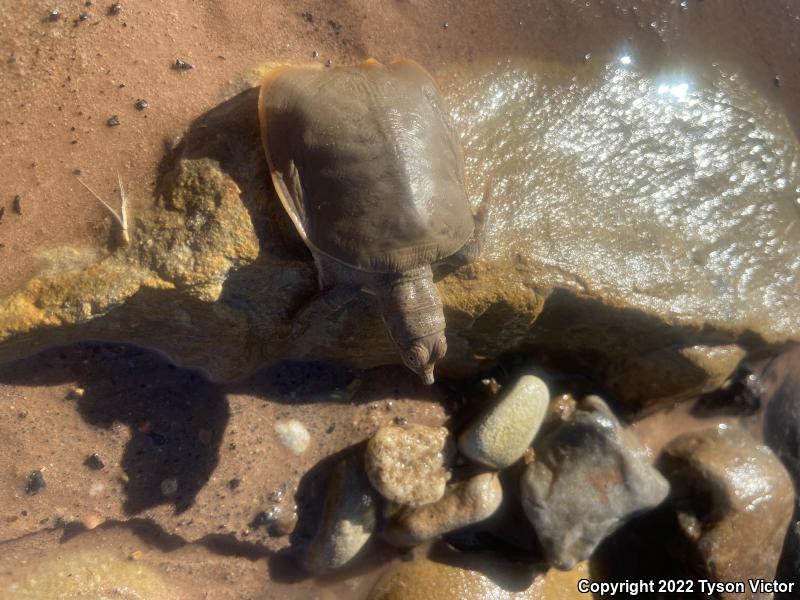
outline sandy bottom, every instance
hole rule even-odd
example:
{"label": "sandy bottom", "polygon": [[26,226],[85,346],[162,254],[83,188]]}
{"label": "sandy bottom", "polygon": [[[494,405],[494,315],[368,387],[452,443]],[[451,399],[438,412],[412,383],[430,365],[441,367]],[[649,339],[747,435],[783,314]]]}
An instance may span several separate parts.
{"label": "sandy bottom", "polygon": [[[211,384],[198,372],[177,368],[160,355],[141,349],[109,344],[90,343],[48,351],[0,368],[0,590],[14,590],[13,598],[56,597],[45,590],[74,591],[74,597],[102,597],[108,586],[130,585],[139,594],[130,598],[364,598],[380,574],[403,555],[377,540],[352,567],[315,582],[298,570],[295,551],[313,535],[314,516],[324,494],[323,482],[340,452],[365,440],[381,425],[406,421],[457,428],[476,405],[463,405],[462,390],[446,383],[434,388],[421,387],[415,376],[396,366],[359,373],[332,366],[289,363],[267,369],[248,379],[224,385]],[[678,434],[723,423],[740,425],[759,435],[759,415],[699,414],[689,401],[636,422],[631,428],[655,459],[664,443]],[[299,455],[283,442],[274,424],[299,420],[311,435],[307,448]],[[273,529],[258,516],[275,509],[292,528],[297,511],[302,518],[290,536]],[[40,470],[47,485],[31,496],[28,477],[33,470]],[[769,381],[768,395],[775,390],[790,364]]]}
{"label": "sandy bottom", "polygon": [[[258,66],[270,61],[345,63],[373,56],[381,60],[407,55],[436,71],[481,60],[517,57],[573,66],[630,55],[649,73],[725,61],[785,112],[796,132],[800,126],[800,35],[800,5],[792,0],[668,0],[647,2],[630,0],[438,1],[252,2],[248,0],[129,0],[117,15],[108,14],[108,4],[69,0],[57,3],[59,18],[48,19],[55,2],[0,0],[0,212],[0,296],[47,266],[51,249],[66,245],[101,253],[108,249],[111,222],[106,212],[78,183],[79,176],[111,203],[116,199],[118,173],[124,182],[134,210],[151,202],[161,158],[196,117],[254,83]],[[321,583],[305,580],[285,554],[290,538],[270,535],[255,517],[273,508],[291,520],[295,495],[299,509],[318,498],[315,482],[330,456],[367,438],[378,426],[401,419],[428,424],[443,424],[460,400],[454,391],[423,389],[399,367],[357,374],[340,368],[282,365],[229,385],[210,384],[200,373],[176,368],[163,357],[144,350],[101,344],[85,344],[51,351],[0,368],[0,591],[14,582],[16,598],[48,598],[55,584],[73,581],[75,597],[102,597],[114,584],[119,598],[359,598],[365,595],[381,566],[396,558],[392,550],[377,546],[368,562]],[[680,408],[636,426],[655,454],[668,436],[711,423]],[[294,418],[303,423],[311,435],[310,447],[299,457],[279,442],[273,424]],[[31,471],[41,469],[47,486],[34,495],[25,493]],[[95,471],[86,461],[95,452],[104,465]],[[176,58],[192,64],[194,69],[174,69]]]}
{"label": "sandy bottom", "polygon": [[[321,487],[337,454],[369,437],[379,426],[405,421],[433,425],[443,424],[457,397],[422,386],[401,368],[387,367],[361,374],[323,365],[284,364],[265,370],[249,379],[221,386],[208,382],[200,373],[177,368],[159,355],[142,349],[104,344],[84,344],[41,354],[0,368],[0,590],[23,573],[46,573],[75,553],[112,551],[121,558],[141,549],[156,575],[177,574],[165,588],[195,599],[192,586],[179,584],[184,574],[188,583],[197,569],[210,585],[227,585],[233,572],[250,578],[239,595],[207,597],[247,597],[247,590],[270,592],[289,586],[278,598],[308,598],[310,586],[288,549],[291,540],[299,544],[314,534],[301,522],[289,537],[258,518],[263,512],[276,511],[291,530],[297,514],[318,507],[324,491]],[[302,454],[282,442],[275,423],[301,422],[311,437]],[[357,569],[368,572],[397,554],[379,545]],[[47,485],[35,494],[28,493],[28,475],[40,469]],[[355,574],[346,571],[313,588],[315,593]],[[370,584],[374,573],[348,581],[347,590]],[[95,454],[103,466],[89,460]],[[104,568],[117,572],[117,563]]]}

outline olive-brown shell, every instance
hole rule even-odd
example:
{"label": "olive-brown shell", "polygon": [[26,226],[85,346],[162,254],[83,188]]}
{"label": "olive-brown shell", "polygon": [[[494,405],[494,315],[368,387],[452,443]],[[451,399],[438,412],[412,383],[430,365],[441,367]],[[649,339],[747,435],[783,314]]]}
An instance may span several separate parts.
{"label": "olive-brown shell", "polygon": [[464,187],[464,168],[461,150],[437,87],[430,75],[418,64],[405,60],[385,66],[371,59],[355,67],[321,68],[280,66],[268,72],[261,86],[259,108],[262,140],[277,193],[305,242],[314,250],[353,267],[372,272],[401,272],[438,261],[458,251],[473,233],[473,219]]}

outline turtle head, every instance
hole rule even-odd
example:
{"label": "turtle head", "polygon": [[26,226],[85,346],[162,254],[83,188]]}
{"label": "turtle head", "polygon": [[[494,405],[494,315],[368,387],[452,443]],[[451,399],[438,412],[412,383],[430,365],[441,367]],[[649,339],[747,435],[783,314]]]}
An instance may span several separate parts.
{"label": "turtle head", "polygon": [[447,349],[446,337],[442,331],[428,336],[414,340],[406,347],[401,349],[401,354],[404,364],[418,375],[426,385],[430,385],[434,383],[434,368],[437,362],[445,356]]}

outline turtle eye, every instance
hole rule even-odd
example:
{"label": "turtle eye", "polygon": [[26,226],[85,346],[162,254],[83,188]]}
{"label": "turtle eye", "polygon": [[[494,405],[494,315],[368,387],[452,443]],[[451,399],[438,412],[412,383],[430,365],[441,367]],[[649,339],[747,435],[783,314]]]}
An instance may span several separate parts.
{"label": "turtle eye", "polygon": [[409,366],[418,367],[423,365],[427,362],[428,354],[426,348],[418,344],[415,344],[411,346],[406,355],[406,361]]}

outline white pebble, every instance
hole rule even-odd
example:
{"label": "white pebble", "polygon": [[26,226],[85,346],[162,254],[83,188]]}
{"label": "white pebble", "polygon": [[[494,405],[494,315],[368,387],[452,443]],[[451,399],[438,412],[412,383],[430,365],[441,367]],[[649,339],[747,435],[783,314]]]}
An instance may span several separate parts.
{"label": "white pebble", "polygon": [[293,453],[298,456],[304,453],[308,447],[311,438],[309,433],[305,426],[298,420],[292,419],[287,421],[283,421],[275,423],[274,428],[280,442]]}

